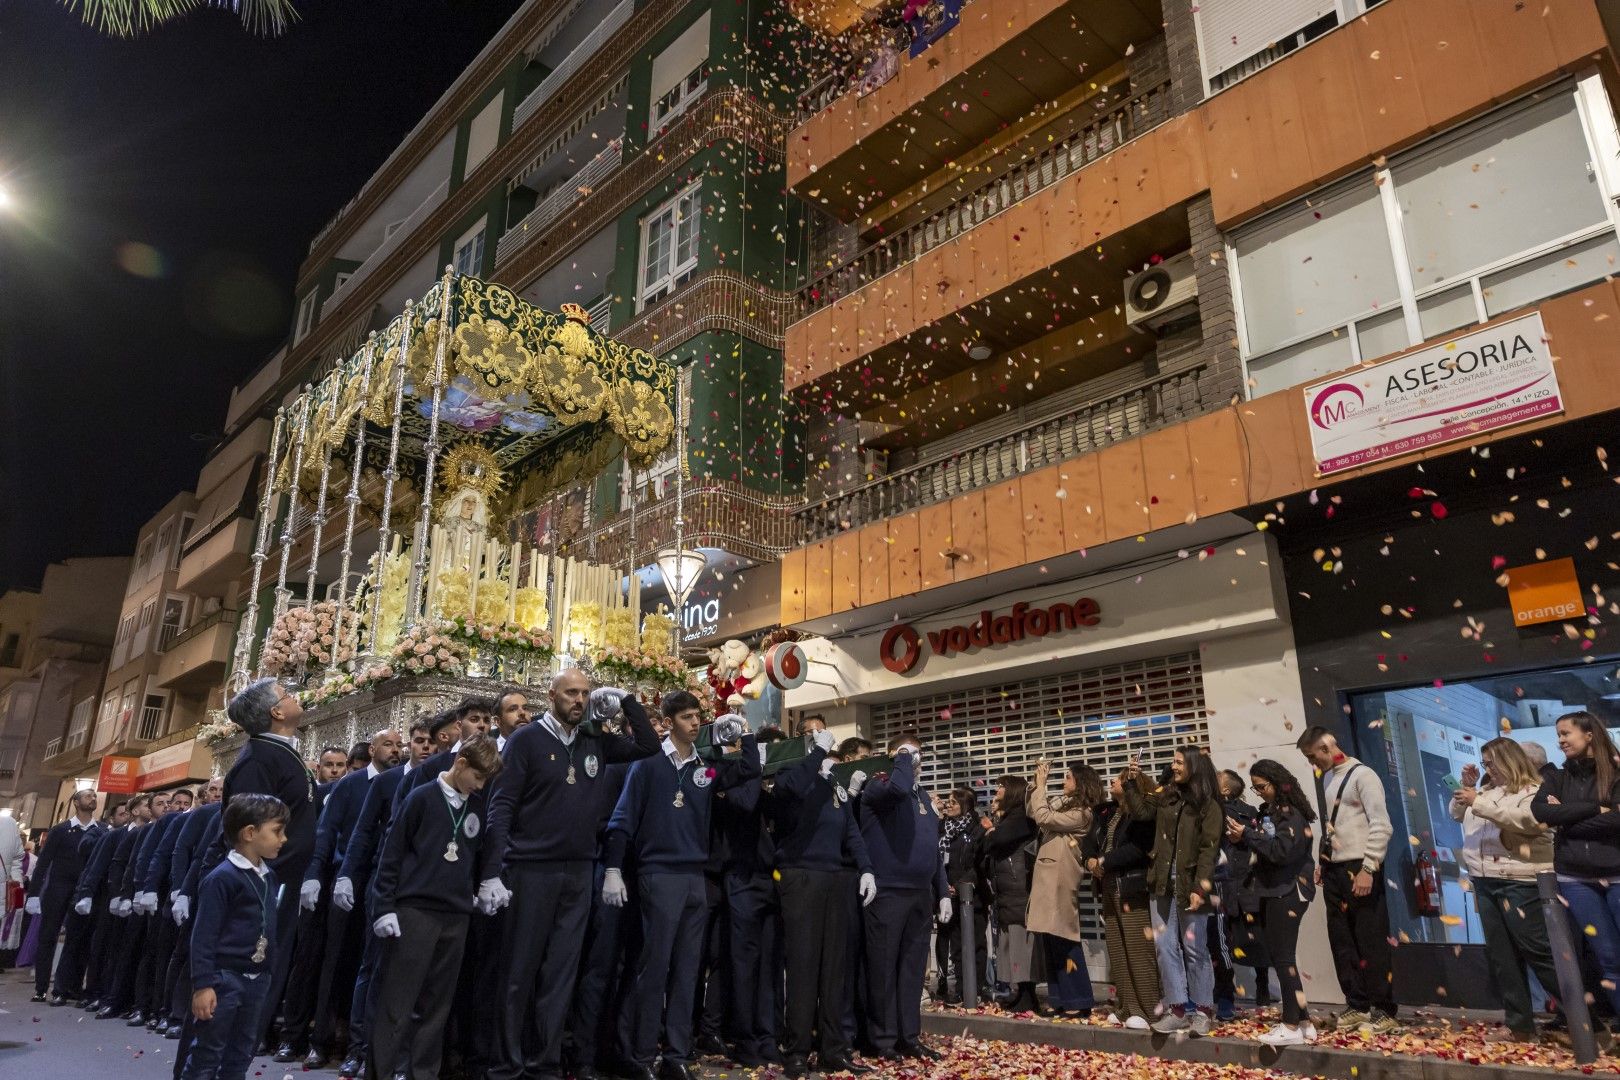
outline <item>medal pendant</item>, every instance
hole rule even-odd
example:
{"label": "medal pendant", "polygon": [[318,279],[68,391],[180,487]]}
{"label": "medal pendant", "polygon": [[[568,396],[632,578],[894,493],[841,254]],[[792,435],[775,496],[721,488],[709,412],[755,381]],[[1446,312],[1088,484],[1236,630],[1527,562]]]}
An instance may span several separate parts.
{"label": "medal pendant", "polygon": [[451,862],[455,862],[459,860],[458,846],[455,840],[451,840],[447,847],[444,856],[445,861]]}
{"label": "medal pendant", "polygon": [[576,771],[574,765],[570,764],[566,777],[566,783],[572,785],[577,783]]}
{"label": "medal pendant", "polygon": [[918,802],[918,812],[920,816],[926,816],[926,806],[920,799]]}
{"label": "medal pendant", "polygon": [[254,952],[251,957],[251,961],[256,964],[265,962],[267,956],[268,942],[267,938],[261,935],[257,940]]}
{"label": "medal pendant", "polygon": [[675,807],[680,808],[685,805],[684,796],[684,790],[679,790],[676,795],[673,804]]}

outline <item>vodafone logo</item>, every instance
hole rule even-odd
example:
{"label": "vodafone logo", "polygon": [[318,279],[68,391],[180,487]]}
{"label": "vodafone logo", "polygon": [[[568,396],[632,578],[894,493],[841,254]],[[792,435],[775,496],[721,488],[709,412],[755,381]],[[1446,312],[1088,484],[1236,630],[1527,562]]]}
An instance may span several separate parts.
{"label": "vodafone logo", "polygon": [[[1100,606],[1092,597],[1082,597],[1071,603],[1060,602],[1045,608],[1033,608],[1022,602],[1015,604],[1009,614],[997,616],[990,610],[982,611],[976,622],[927,631],[927,647],[932,654],[944,657],[1058,632],[1096,626],[1100,621]],[[882,637],[879,651],[883,667],[896,674],[907,674],[916,667],[922,656],[924,639],[912,625],[903,623],[891,626]]]}
{"label": "vodafone logo", "polygon": [[1349,382],[1337,382],[1322,388],[1311,401],[1309,410],[1312,424],[1326,431],[1358,412],[1365,403],[1364,395],[1358,387]]}

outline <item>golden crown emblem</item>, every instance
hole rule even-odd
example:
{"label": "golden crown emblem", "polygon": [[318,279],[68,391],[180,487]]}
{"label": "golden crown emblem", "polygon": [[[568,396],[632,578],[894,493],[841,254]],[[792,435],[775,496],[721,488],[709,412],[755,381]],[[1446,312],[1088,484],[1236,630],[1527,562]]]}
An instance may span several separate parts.
{"label": "golden crown emblem", "polygon": [[590,314],[584,307],[576,303],[569,302],[560,305],[559,312],[564,318],[584,326],[589,326],[590,320]]}

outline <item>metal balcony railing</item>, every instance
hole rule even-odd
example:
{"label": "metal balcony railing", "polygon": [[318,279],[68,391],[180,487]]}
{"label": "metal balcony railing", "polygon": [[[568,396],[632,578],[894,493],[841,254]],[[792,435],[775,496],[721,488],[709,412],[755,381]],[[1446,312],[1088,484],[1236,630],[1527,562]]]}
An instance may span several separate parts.
{"label": "metal balcony railing", "polygon": [[537,86],[516,108],[513,115],[512,130],[518,130],[562,84],[576,71],[615,33],[630,19],[635,7],[635,0],[622,0]]}
{"label": "metal balcony railing", "polygon": [[342,284],[321,304],[321,318],[327,318],[341,304],[354,288],[390,256],[449,195],[449,181],[448,176],[403,222],[399,224]]}
{"label": "metal balcony railing", "polygon": [[527,214],[503,234],[497,246],[497,262],[502,262],[527,241],[530,233],[543,230],[569,209],[590,195],[600,181],[619,168],[622,161],[622,137],[613,140],[569,179],[558,185]]}
{"label": "metal balcony railing", "polygon": [[1196,417],[1206,411],[1199,384],[1201,366],[1154,378],[1076,407],[1064,413],[991,438],[943,458],[914,465],[810,505],[797,512],[805,542],[813,542],[1004,481],[1057,462],[1094,451],[1145,432]]}
{"label": "metal balcony railing", "polygon": [[[757,561],[773,561],[800,544],[793,512],[803,504],[800,498],[765,495],[734,481],[699,478],[686,482],[683,498],[683,544],[688,547],[715,547]],[[675,498],[668,495],[622,510],[591,526],[572,521],[555,535],[556,547],[577,554],[583,552],[600,564],[642,566],[651,563],[657,551],[674,543]]]}
{"label": "metal balcony railing", "polygon": [[233,609],[221,609],[203,617],[193,623],[182,632],[166,637],[158,651],[165,652],[174,649],[227,619],[233,620],[238,613]]}
{"label": "metal balcony railing", "polygon": [[766,288],[733,270],[722,269],[705,272],[660,302],[614,336],[623,343],[655,353],[665,352],[704,332],[713,330],[737,332],[771,348],[781,349],[787,325],[793,321],[799,305],[796,296]]}
{"label": "metal balcony railing", "polygon": [[612,296],[604,296],[588,308],[589,325],[600,333],[605,334],[609,332],[612,306]]}
{"label": "metal balcony railing", "polygon": [[44,756],[48,758],[52,757],[62,752],[64,748],[64,737],[60,736],[48,742],[45,747]]}
{"label": "metal balcony railing", "polygon": [[140,740],[149,741],[162,736],[165,717],[165,708],[148,706],[143,708],[137,735]]}
{"label": "metal balcony railing", "polygon": [[981,186],[925,218],[866,247],[847,262],[820,275],[799,291],[802,309],[808,315],[959,236],[1054,184],[1172,117],[1169,81],[1130,95],[1122,82],[1103,91],[1096,100],[1099,108],[1108,107],[1079,130],[1015,164]]}

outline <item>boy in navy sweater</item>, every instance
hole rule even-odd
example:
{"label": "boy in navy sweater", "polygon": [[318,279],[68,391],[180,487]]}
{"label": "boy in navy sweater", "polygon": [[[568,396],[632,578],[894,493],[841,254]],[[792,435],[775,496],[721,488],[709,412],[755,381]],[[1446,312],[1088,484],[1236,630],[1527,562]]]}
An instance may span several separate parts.
{"label": "boy in navy sweater", "polygon": [[[661,1027],[667,1044],[661,1074],[674,1080],[687,1080],[692,1059],[693,1004],[708,914],[708,898],[705,869],[709,861],[714,799],[717,794],[740,786],[762,774],[756,740],[741,717],[727,715],[716,720],[716,746],[733,741],[741,731],[741,757],[704,763],[695,746],[703,716],[696,696],[680,690],[664,697],[661,709],[672,725],[659,754],[633,763],[609,824],[606,843],[603,900],[611,906],[623,905],[628,893],[622,877],[626,848],[634,845],[643,940],[635,974],[629,1044],[622,1048],[636,1078],[650,1079]],[[694,954],[676,955],[683,946]]]}
{"label": "boy in navy sweater", "polygon": [[376,980],[377,996],[370,1035],[371,1077],[389,1077],[408,1060],[408,1074],[415,1080],[436,1080],[440,1069],[444,1028],[454,997],[477,885],[475,873],[485,807],[481,792],[503,765],[493,740],[477,735],[463,743],[451,767],[432,782],[410,791],[390,827],[369,894],[374,934],[383,941]]}
{"label": "boy in navy sweater", "polygon": [[289,813],[285,803],[271,795],[250,793],[233,796],[223,812],[223,831],[233,849],[200,885],[192,933],[192,1016],[195,1021],[182,1080],[243,1080],[251,1061],[272,987],[277,924],[276,877],[268,865],[282,850]]}

